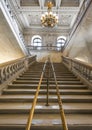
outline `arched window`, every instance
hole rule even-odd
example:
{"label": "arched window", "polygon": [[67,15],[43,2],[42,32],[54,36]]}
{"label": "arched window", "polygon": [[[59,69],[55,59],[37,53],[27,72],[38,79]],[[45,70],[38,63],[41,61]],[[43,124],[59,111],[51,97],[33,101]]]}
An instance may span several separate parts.
{"label": "arched window", "polygon": [[61,36],[57,38],[57,50],[61,50],[64,46],[66,41],[66,37],[65,36]]}
{"label": "arched window", "polygon": [[40,36],[38,35],[36,35],[32,37],[31,45],[35,48],[33,49],[39,49],[37,50],[41,49],[42,44],[42,40]]}

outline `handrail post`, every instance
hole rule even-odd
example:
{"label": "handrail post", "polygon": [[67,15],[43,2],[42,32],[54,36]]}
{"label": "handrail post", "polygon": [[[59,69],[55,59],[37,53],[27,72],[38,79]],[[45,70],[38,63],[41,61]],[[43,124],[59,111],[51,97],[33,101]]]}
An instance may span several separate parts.
{"label": "handrail post", "polygon": [[47,84],[47,88],[46,99],[46,106],[49,106],[49,87],[50,75],[51,75],[50,72],[50,61],[49,57],[47,62],[45,74]]}
{"label": "handrail post", "polygon": [[49,106],[49,78],[47,78],[47,97],[46,102],[46,106]]}

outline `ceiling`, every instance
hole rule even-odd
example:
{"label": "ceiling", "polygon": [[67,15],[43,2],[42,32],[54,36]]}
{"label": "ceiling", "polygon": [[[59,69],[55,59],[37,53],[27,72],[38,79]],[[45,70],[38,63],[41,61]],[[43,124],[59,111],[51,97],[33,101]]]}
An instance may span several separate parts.
{"label": "ceiling", "polygon": [[[40,19],[42,14],[47,11],[47,7],[46,4],[48,0],[9,0],[12,10],[13,11],[19,25],[22,29],[43,29],[43,27],[42,27]],[[52,1],[53,4],[52,11],[58,15],[59,19],[59,21],[56,27],[54,27],[53,31],[62,31],[60,32],[65,31],[67,35],[69,34],[71,30],[78,13],[78,12],[80,8],[80,6],[83,0],[50,0],[48,1]],[[52,31],[52,27],[50,30]]]}

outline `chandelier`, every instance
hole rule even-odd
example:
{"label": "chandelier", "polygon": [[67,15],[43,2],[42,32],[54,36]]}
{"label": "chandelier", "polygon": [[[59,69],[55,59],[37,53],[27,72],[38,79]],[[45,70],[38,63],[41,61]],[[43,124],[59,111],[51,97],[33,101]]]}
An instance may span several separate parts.
{"label": "chandelier", "polygon": [[46,14],[42,14],[41,18],[41,22],[44,27],[53,27],[58,23],[58,19],[57,15],[52,12],[52,6],[53,6],[52,2],[47,1],[49,2],[47,2],[48,11],[46,12],[44,13]]}

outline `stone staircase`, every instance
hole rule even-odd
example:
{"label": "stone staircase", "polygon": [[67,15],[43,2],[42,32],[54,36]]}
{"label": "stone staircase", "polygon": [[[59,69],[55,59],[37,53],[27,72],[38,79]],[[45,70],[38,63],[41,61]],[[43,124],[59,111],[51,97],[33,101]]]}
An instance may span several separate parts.
{"label": "stone staircase", "polygon": [[[37,63],[33,65],[27,71],[23,73],[18,77],[12,83],[8,85],[7,89],[4,89],[2,94],[0,97],[0,130],[25,130],[29,113],[30,108],[31,108],[34,97],[40,78],[44,63]],[[59,63],[54,63],[54,66],[60,92],[63,103],[63,108],[65,113],[66,121],[67,121],[69,130],[92,130],[92,90],[89,90],[87,86],[83,84],[80,80],[67,69],[63,64]],[[42,83],[38,98],[37,103],[35,110],[34,116],[32,121],[32,125],[31,129],[34,130],[48,130],[46,129],[52,130],[50,129],[57,130],[63,130],[62,125],[61,118],[60,118],[58,101],[56,92],[56,88],[54,78],[50,78],[49,95],[49,106],[46,106],[46,95],[47,91],[46,86],[47,88],[47,82],[45,77],[44,76]]]}

